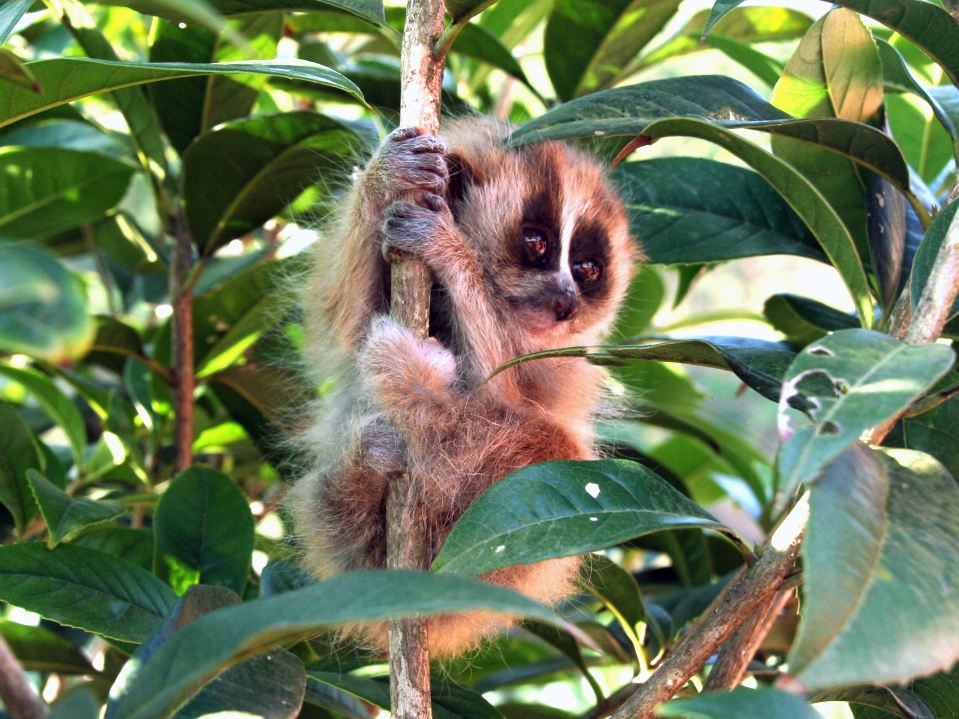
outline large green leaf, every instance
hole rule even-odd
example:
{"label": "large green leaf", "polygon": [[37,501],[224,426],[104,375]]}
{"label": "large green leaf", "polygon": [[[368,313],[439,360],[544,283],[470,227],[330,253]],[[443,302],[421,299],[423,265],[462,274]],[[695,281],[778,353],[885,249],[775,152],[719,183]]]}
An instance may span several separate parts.
{"label": "large green leaf", "polygon": [[[862,329],[840,330],[806,347],[795,359],[786,375],[783,397],[804,396],[812,407],[810,414],[815,426],[801,428],[783,447],[779,456],[780,489],[788,495],[801,483],[815,480],[824,467],[854,442],[864,432],[888,419],[917,399],[953,366],[956,357],[949,347],[939,344],[908,345],[881,333]],[[817,378],[829,380],[810,389],[803,380]]]}
{"label": "large green leaf", "polygon": [[764,304],[763,313],[775,329],[785,335],[790,343],[800,348],[825,336],[833,331],[844,329],[852,329],[859,326],[858,320],[853,316],[812,299],[790,294],[776,294],[768,297]]}
{"label": "large green leaf", "polygon": [[883,77],[886,88],[902,92],[911,92],[925,101],[948,134],[953,137],[959,137],[953,120],[936,98],[930,92],[931,88],[927,88],[920,83],[913,74],[899,50],[892,44],[883,38],[873,36],[875,41],[883,67]]}
{"label": "large green leaf", "polygon": [[74,462],[78,466],[82,463],[83,453],[86,448],[88,439],[84,420],[78,408],[54,383],[49,377],[33,370],[15,367],[5,364],[0,364],[0,375],[19,384],[34,397],[44,410],[64,431],[69,441],[74,454]]}
{"label": "large green leaf", "polygon": [[44,89],[44,93],[40,95],[12,85],[0,84],[0,127],[37,113],[84,97],[123,88],[157,81],[212,74],[249,74],[282,77],[335,88],[361,100],[362,95],[357,87],[341,74],[320,65],[296,59],[232,62],[211,64],[169,63],[160,64],[115,62],[78,58],[57,58],[28,63],[27,67],[33,72]]}
{"label": "large green leaf", "polygon": [[311,637],[322,629],[355,622],[372,622],[413,614],[424,616],[477,609],[529,616],[554,624],[562,621],[551,610],[519,594],[501,587],[456,577],[419,572],[373,570],[347,574],[297,590],[213,612],[194,621],[174,634],[138,670],[135,681],[115,689],[113,719],[160,719],[168,716],[225,667],[281,644]]}
{"label": "large green leaf", "polygon": [[[0,148],[0,163],[5,167],[0,182],[0,233],[9,237],[34,238],[45,237],[99,218],[119,202],[125,194],[134,170],[133,166],[99,153],[47,147],[15,148]],[[6,85],[0,85],[1,94]]]}
{"label": "large green leaf", "polygon": [[0,502],[12,515],[17,535],[21,535],[24,529],[35,513],[37,508],[27,480],[27,472],[31,469],[41,469],[43,460],[37,443],[29,429],[12,405],[0,399]]}
{"label": "large green leaf", "polygon": [[[383,22],[383,3],[379,0],[206,0],[204,5],[225,16],[271,11],[313,11],[334,10],[359,17],[372,22]],[[106,0],[103,4],[125,6],[146,14],[151,14],[177,22],[194,23],[199,19],[189,7],[195,0]]]}
{"label": "large green leaf", "polygon": [[591,462],[558,460],[530,466],[513,473],[485,492],[458,521],[433,564],[434,569],[444,573],[476,575],[515,564],[526,564],[598,550],[652,532],[670,528],[703,527],[729,532],[723,525],[648,469],[639,464],[622,460],[607,460]]}
{"label": "large green leaf", "polygon": [[809,700],[814,703],[838,701],[860,706],[851,707],[854,718],[859,716],[857,709],[871,706],[870,715],[874,709],[881,713],[883,718],[891,715],[906,719],[934,719],[935,716],[918,696],[906,688],[871,685],[860,685],[826,690],[816,694]]}
{"label": "large green leaf", "polygon": [[0,10],[0,46],[4,43],[14,28],[33,3],[33,0],[11,0],[4,3]]}
{"label": "large green leaf", "polygon": [[622,163],[612,174],[627,206],[632,231],[641,241],[644,252],[652,263],[689,264],[763,255],[790,254],[826,261],[826,257],[815,238],[799,217],[773,188],[759,174],[730,164],[698,158],[670,157]]}
{"label": "large green leaf", "polygon": [[318,182],[325,173],[338,170],[356,148],[359,138],[348,126],[317,113],[303,111],[247,119],[223,125],[199,138],[184,155],[183,184],[186,217],[194,240],[203,253],[209,254],[233,238],[246,234],[277,214],[307,187]]}
{"label": "large green leaf", "polygon": [[56,363],[83,354],[92,339],[93,328],[87,316],[78,280],[55,259],[39,248],[25,244],[12,244],[0,242],[0,350],[35,355]]}
{"label": "large green leaf", "polygon": [[227,587],[242,595],[250,567],[254,543],[254,520],[247,501],[241,490],[230,478],[212,468],[198,465],[189,468],[178,475],[161,497],[154,520],[158,548],[177,558],[199,573],[199,581],[204,584]]}
{"label": "large green leaf", "polygon": [[[939,252],[959,208],[959,202],[954,201],[945,207],[935,218],[925,234],[913,261],[913,267],[910,279],[911,294],[913,309],[917,307],[927,283]],[[956,298],[949,313],[950,318],[959,314],[959,298]]]}
{"label": "large green leaf", "polygon": [[547,71],[559,98],[564,101],[606,88],[619,73],[663,27],[675,13],[679,5],[678,0],[557,0],[547,21],[543,43],[543,49]]}
{"label": "large green leaf", "polygon": [[168,586],[151,574],[119,558],[83,547],[65,543],[50,551],[43,543],[32,542],[0,547],[0,599],[68,626],[76,627],[126,642],[141,642],[154,632],[176,601],[176,596]]}
{"label": "large green leaf", "polygon": [[904,683],[913,677],[952,667],[959,655],[959,577],[950,570],[959,560],[959,487],[944,467],[927,454],[906,450],[872,450],[859,443],[831,463],[811,486],[810,513],[802,552],[805,581],[803,623],[789,657],[790,671],[809,689],[868,683]]}
{"label": "large green leaf", "polygon": [[25,670],[29,671],[50,672],[65,674],[91,674],[95,671],[86,656],[73,644],[65,638],[41,626],[29,626],[5,619],[0,621],[0,635],[6,641]]}
{"label": "large green leaf", "polygon": [[83,497],[72,497],[54,484],[39,472],[31,469],[26,472],[36,500],[49,532],[48,548],[52,549],[63,541],[68,541],[90,527],[108,522],[124,514],[127,509],[119,502],[106,500],[99,501]]}
{"label": "large green leaf", "polygon": [[692,719],[823,719],[821,715],[801,698],[777,689],[767,688],[752,689],[740,687],[728,692],[717,692],[704,694],[694,697],[673,700],[658,707],[657,714],[662,717],[688,717]]}
{"label": "large green leaf", "polygon": [[108,527],[100,529],[94,529],[76,538],[70,543],[85,547],[120,558],[152,573],[154,556],[154,534],[153,529],[125,527]]}
{"label": "large green leaf", "polygon": [[[867,16],[890,28],[917,45],[942,67],[953,83],[959,82],[959,28],[953,18],[939,5],[921,0],[840,0],[836,4]],[[741,4],[743,0],[718,0],[714,4],[703,34],[707,35],[723,16]]]}
{"label": "large green leaf", "polygon": [[497,373],[522,362],[549,357],[585,357],[597,364],[621,365],[624,360],[645,360],[691,364],[732,371],[745,383],[765,397],[774,401],[779,401],[782,378],[796,354],[780,344],[745,338],[725,337],[665,341],[655,344],[566,348],[535,353],[511,360],[498,368]]}
{"label": "large green leaf", "polygon": [[815,236],[846,285],[856,307],[863,326],[872,327],[874,313],[868,282],[854,240],[840,218],[820,192],[790,165],[754,144],[715,125],[700,119],[687,118],[661,120],[648,126],[644,131],[647,136],[655,138],[674,136],[694,137],[710,141],[734,154],[758,172],[777,190],[804,221]]}

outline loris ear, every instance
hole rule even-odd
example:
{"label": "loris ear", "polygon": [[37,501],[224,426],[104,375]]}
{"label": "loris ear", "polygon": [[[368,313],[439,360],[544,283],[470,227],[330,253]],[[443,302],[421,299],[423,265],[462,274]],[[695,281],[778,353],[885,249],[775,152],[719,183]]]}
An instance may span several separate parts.
{"label": "loris ear", "polygon": [[455,213],[455,208],[465,197],[469,192],[471,188],[484,180],[477,165],[469,160],[465,155],[455,150],[445,157],[449,172],[449,179],[446,197],[448,203]]}

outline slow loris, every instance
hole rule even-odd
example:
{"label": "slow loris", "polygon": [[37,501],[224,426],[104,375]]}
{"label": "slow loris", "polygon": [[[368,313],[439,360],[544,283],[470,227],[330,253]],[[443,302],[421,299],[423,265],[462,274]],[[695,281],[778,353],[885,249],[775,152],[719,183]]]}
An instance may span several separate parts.
{"label": "slow loris", "polygon": [[[432,557],[437,554],[454,523],[480,494],[503,477],[527,465],[551,459],[594,459],[593,419],[601,398],[605,371],[578,358],[534,361],[506,370],[477,391],[483,380],[504,361],[539,350],[601,343],[615,317],[638,257],[621,201],[596,160],[561,143],[551,142],[506,148],[507,125],[471,117],[444,125],[442,137],[420,135],[415,128],[400,128],[388,136],[359,177],[316,251],[316,268],[305,291],[307,362],[319,383],[332,381],[333,389],[317,402],[312,425],[304,436],[316,459],[314,469],[297,483],[290,505],[304,540],[307,568],[319,578],[385,565],[385,496],[391,476],[408,471],[422,483]],[[396,251],[418,255],[435,275],[430,340],[418,340],[389,317],[390,269],[385,256]],[[568,558],[497,570],[482,578],[511,588],[550,604],[571,593],[580,561]],[[432,618],[427,626],[432,656],[454,656],[507,622],[501,617],[476,613]],[[379,651],[387,648],[385,625],[352,628],[352,634]]]}

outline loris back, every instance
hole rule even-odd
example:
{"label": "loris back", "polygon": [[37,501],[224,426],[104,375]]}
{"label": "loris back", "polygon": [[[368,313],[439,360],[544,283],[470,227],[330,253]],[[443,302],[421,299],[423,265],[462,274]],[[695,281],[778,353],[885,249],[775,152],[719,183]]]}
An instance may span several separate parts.
{"label": "loris back", "polygon": [[[481,493],[505,476],[529,464],[555,459],[594,459],[593,419],[601,401],[604,371],[578,358],[542,360],[510,368],[479,389],[481,383],[497,366],[519,355],[554,348],[602,343],[623,299],[637,256],[622,204],[600,165],[586,155],[555,141],[507,149],[508,126],[472,117],[444,125],[441,138],[419,135],[415,129],[399,129],[385,139],[316,246],[316,269],[304,294],[308,343],[306,359],[318,382],[333,387],[315,406],[312,425],[303,437],[315,457],[315,468],[296,484],[290,504],[304,542],[306,565],[318,578],[385,565],[385,497],[390,478],[408,470],[423,488],[425,521],[434,558],[456,520]],[[430,340],[417,339],[389,318],[390,268],[386,256],[404,253],[419,256],[435,275]],[[571,592],[579,564],[576,557],[502,569],[482,577],[551,604]],[[506,623],[502,618],[476,613],[432,618],[427,626],[431,654],[442,657],[459,653]],[[351,633],[376,650],[386,650],[386,625],[354,628]]]}

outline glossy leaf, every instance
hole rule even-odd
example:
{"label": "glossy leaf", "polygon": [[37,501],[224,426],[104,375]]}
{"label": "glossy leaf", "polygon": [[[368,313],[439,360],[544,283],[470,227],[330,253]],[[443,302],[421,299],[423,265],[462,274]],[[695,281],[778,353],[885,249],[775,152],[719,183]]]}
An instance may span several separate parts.
{"label": "glossy leaf", "polygon": [[804,572],[806,576],[804,620],[789,656],[791,672],[810,689],[865,683],[902,683],[915,676],[950,668],[959,657],[958,580],[947,568],[959,560],[959,488],[951,475],[931,456],[907,450],[873,450],[857,444],[831,464],[811,487],[809,522],[803,548]]}
{"label": "glossy leaf", "polygon": [[692,719],[822,719],[821,715],[801,698],[777,689],[769,688],[750,689],[743,687],[738,687],[729,692],[719,692],[703,694],[690,698],[675,699],[658,707],[657,714],[662,717],[688,717]]}
{"label": "glossy leaf", "polygon": [[254,520],[247,501],[242,492],[229,477],[209,467],[198,465],[187,469],[176,477],[161,497],[154,520],[158,548],[180,560],[199,573],[199,583],[231,588],[238,594],[242,594],[249,571],[254,542]]}
{"label": "glossy leaf", "polygon": [[[838,331],[806,347],[796,358],[786,374],[783,397],[804,396],[812,408],[809,413],[815,425],[795,433],[782,448],[779,460],[780,488],[787,496],[801,483],[813,481],[828,463],[835,459],[864,432],[891,417],[919,397],[952,367],[956,357],[950,348],[939,344],[908,345],[881,333],[860,329]],[[808,377],[829,380],[812,390],[802,383]]]}
{"label": "glossy leaf", "polygon": [[314,636],[322,629],[348,623],[377,621],[411,614],[426,615],[478,609],[536,617],[549,623],[559,623],[559,618],[544,606],[505,588],[455,577],[418,572],[375,570],[347,574],[275,597],[247,602],[240,606],[218,610],[196,620],[174,634],[141,667],[136,680],[114,694],[115,707],[110,719],[156,719],[167,716],[226,666],[281,644]]}
{"label": "glossy leaf", "polygon": [[294,112],[249,119],[223,125],[199,138],[184,156],[184,197],[187,219],[194,241],[204,254],[209,254],[232,239],[246,234],[277,214],[309,185],[319,180],[324,174],[340,168],[360,140],[353,131],[342,123],[312,112]]}
{"label": "glossy leaf", "polygon": [[176,596],[168,586],[151,574],[121,559],[85,547],[63,544],[50,551],[42,543],[31,542],[0,547],[0,599],[68,626],[72,626],[126,642],[141,642],[154,632],[176,601]]}
{"label": "glossy leaf", "polygon": [[88,548],[111,555],[137,566],[152,573],[154,556],[154,534],[153,529],[124,527],[108,527],[100,529],[94,529],[74,539],[71,544]]}
{"label": "glossy leaf", "polygon": [[36,470],[27,470],[27,476],[36,500],[49,532],[48,548],[52,549],[62,541],[68,541],[89,527],[111,521],[125,513],[125,507],[121,503],[113,501],[99,501],[83,497],[71,497]]}
{"label": "glossy leaf", "polygon": [[13,517],[16,535],[20,536],[36,512],[37,507],[29,486],[27,471],[43,468],[43,460],[36,440],[13,406],[6,402],[0,400],[0,501]]}
{"label": "glossy leaf", "polygon": [[163,64],[114,62],[79,58],[55,58],[26,64],[44,88],[44,95],[39,95],[14,86],[0,85],[0,127],[45,110],[85,97],[122,88],[159,81],[201,75],[224,74],[247,74],[277,76],[336,88],[362,100],[359,89],[339,73],[319,65],[296,59],[220,63],[214,64],[169,63]]}
{"label": "glossy leaf", "polygon": [[[207,0],[207,6],[225,16],[258,12],[279,11],[321,11],[334,10],[359,17],[375,23],[383,23],[383,4],[378,0]],[[106,0],[105,4],[122,5],[144,13],[154,15],[178,22],[197,22],[197,17],[182,14],[183,3],[189,3],[193,0]]]}
{"label": "glossy leaf", "polygon": [[28,671],[51,672],[66,674],[91,674],[95,671],[86,656],[73,644],[65,638],[41,626],[29,626],[5,619],[0,621],[0,634],[10,647],[24,669]]}
{"label": "glossy leaf", "polygon": [[496,569],[517,564],[526,564],[598,550],[650,532],[673,528],[706,527],[728,532],[723,525],[642,465],[622,460],[607,460],[591,462],[558,460],[527,467],[509,475],[484,493],[459,519],[433,564],[436,571],[474,576]]}
{"label": "glossy leaf", "polygon": [[[678,0],[557,0],[547,21],[543,43],[543,49],[547,71],[559,98],[564,101],[606,88],[619,73],[663,27],[675,13],[679,5]],[[573,36],[577,42],[569,42]]]}
{"label": "glossy leaf", "polygon": [[4,3],[0,10],[0,46],[5,42],[14,28],[33,3],[33,0],[11,0]]}
{"label": "glossy leaf", "polygon": [[826,262],[826,257],[815,238],[799,217],[773,188],[757,173],[729,164],[699,158],[672,157],[622,163],[612,175],[626,203],[633,234],[642,241],[642,247],[650,262],[665,264],[711,262],[761,255],[792,254]]}
{"label": "glossy leaf", "polygon": [[[45,237],[99,218],[120,201],[127,190],[134,168],[125,163],[98,153],[47,147],[0,148],[0,161],[6,169],[0,179],[0,234],[10,237],[33,238]],[[8,86],[0,83],[0,94]]]}
{"label": "glossy leaf", "polygon": [[75,464],[79,466],[82,462],[83,453],[87,445],[87,433],[83,417],[75,404],[63,394],[50,378],[36,371],[0,363],[0,376],[19,384],[33,396],[47,414],[64,430],[73,451]]}
{"label": "glossy leaf", "polygon": [[550,357],[585,357],[597,364],[621,364],[623,360],[645,360],[691,364],[732,371],[744,382],[768,399],[779,401],[782,378],[796,354],[781,344],[759,340],[729,337],[664,341],[656,344],[567,348],[535,353],[511,360],[498,368],[499,372],[521,362]]}
{"label": "glossy leaf", "polygon": [[[952,202],[943,209],[935,218],[925,234],[914,259],[912,273],[910,279],[912,302],[914,310],[918,305],[941,247],[948,233],[949,228],[954,219],[959,208],[959,202]],[[953,317],[959,314],[959,297],[953,303],[949,316]]]}
{"label": "glossy leaf", "polygon": [[762,175],[777,190],[804,221],[817,239],[833,265],[838,271],[851,295],[863,326],[870,327],[873,321],[873,308],[867,279],[854,241],[844,224],[825,198],[791,166],[756,145],[703,120],[689,118],[661,120],[647,127],[643,133],[650,137],[685,136],[708,140],[734,154]]}
{"label": "glossy leaf", "polygon": [[787,340],[792,344],[803,347],[825,336],[832,331],[857,328],[859,324],[855,317],[812,299],[790,294],[776,294],[769,297],[764,304],[763,313],[774,328],[786,336]]}

